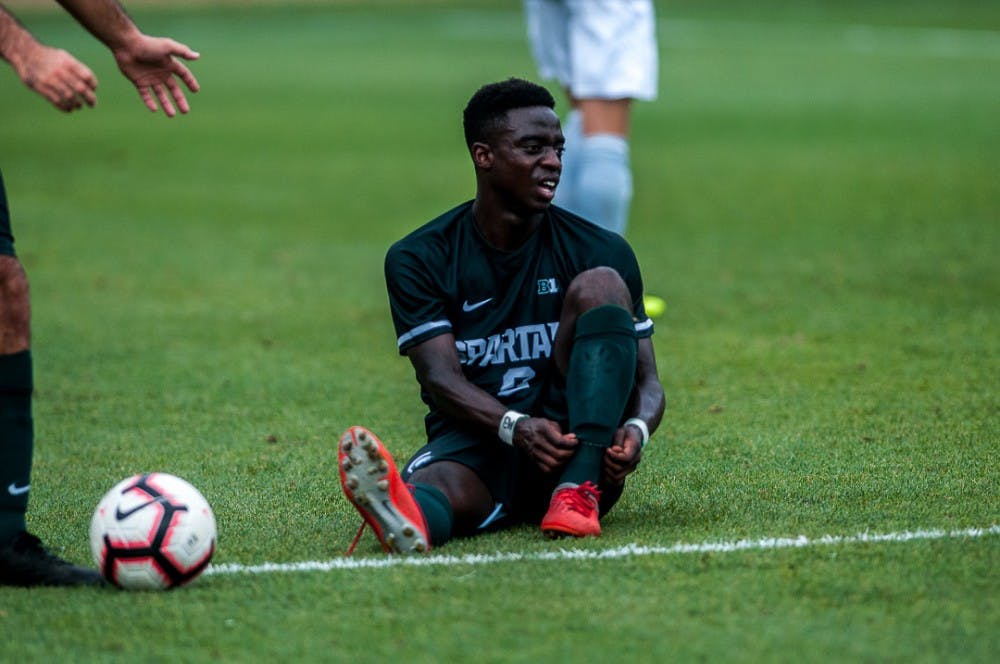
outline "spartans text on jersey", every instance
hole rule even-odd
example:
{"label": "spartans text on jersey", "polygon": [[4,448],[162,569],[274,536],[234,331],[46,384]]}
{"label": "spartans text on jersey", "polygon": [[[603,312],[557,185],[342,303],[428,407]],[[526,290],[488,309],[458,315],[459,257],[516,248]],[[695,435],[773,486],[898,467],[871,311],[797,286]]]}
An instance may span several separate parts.
{"label": "spartans text on jersey", "polygon": [[559,321],[549,323],[524,325],[506,329],[501,333],[491,335],[484,339],[456,340],[456,347],[461,365],[485,367],[491,365],[529,361],[550,357]]}

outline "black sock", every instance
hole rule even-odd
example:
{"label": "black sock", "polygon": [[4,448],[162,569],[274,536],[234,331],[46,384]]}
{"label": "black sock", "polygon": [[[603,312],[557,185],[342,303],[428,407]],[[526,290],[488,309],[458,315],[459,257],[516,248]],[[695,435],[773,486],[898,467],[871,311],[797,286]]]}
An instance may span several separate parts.
{"label": "black sock", "polygon": [[581,484],[586,481],[599,482],[604,451],[610,446],[631,394],[635,376],[637,347],[634,324],[631,314],[624,308],[613,305],[605,305],[585,312],[577,321],[566,381],[566,385],[570,432],[575,433],[581,442],[581,446],[568,463],[560,478],[560,483]]}
{"label": "black sock", "polygon": [[436,547],[441,545],[448,541],[451,537],[453,518],[452,508],[446,496],[435,486],[423,483],[413,483],[413,494],[416,501],[422,510],[429,532],[431,546]]}
{"label": "black sock", "polygon": [[31,413],[32,377],[32,365],[30,349],[18,353],[0,355],[0,543],[8,541],[16,532],[26,529],[25,514],[27,508],[33,445],[33,425]]}

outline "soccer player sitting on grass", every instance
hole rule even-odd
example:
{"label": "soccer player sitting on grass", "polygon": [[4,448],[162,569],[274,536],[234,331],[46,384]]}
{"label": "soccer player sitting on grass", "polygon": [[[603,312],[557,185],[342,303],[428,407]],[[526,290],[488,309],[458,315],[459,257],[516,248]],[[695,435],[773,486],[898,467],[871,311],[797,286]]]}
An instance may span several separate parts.
{"label": "soccer player sitting on grass", "polygon": [[342,436],[338,453],[342,488],[388,552],[423,552],[450,539],[524,522],[539,523],[547,536],[599,536],[600,519],[619,499],[627,476],[637,468],[648,436],[659,424],[665,406],[652,343],[653,324],[643,310],[641,277],[634,253],[623,238],[551,204],[559,181],[564,140],[552,95],[544,88],[523,80],[511,79],[478,89],[464,111],[465,136],[477,177],[476,196],[414,231],[389,248],[384,269],[399,352],[411,359],[428,411],[425,422],[428,441],[398,473],[390,454],[373,433],[355,425]]}

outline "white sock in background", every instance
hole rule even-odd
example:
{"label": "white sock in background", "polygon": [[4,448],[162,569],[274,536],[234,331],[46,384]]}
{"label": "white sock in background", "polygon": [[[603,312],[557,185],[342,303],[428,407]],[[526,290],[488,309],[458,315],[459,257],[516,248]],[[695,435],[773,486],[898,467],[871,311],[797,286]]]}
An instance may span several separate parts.
{"label": "white sock in background", "polygon": [[574,159],[571,194],[573,207],[566,208],[585,218],[621,235],[625,234],[633,191],[632,175],[629,162],[629,147],[626,138],[613,134],[596,134],[583,137]]}

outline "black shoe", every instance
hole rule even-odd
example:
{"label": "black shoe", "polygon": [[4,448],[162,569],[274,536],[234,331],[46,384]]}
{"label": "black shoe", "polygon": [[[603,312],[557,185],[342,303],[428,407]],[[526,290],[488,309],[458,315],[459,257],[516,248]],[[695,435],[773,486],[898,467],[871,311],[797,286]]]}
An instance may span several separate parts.
{"label": "black shoe", "polygon": [[91,586],[106,585],[103,577],[95,570],[79,567],[59,558],[46,550],[38,538],[26,532],[22,531],[0,549],[0,585],[28,587],[33,586]]}

